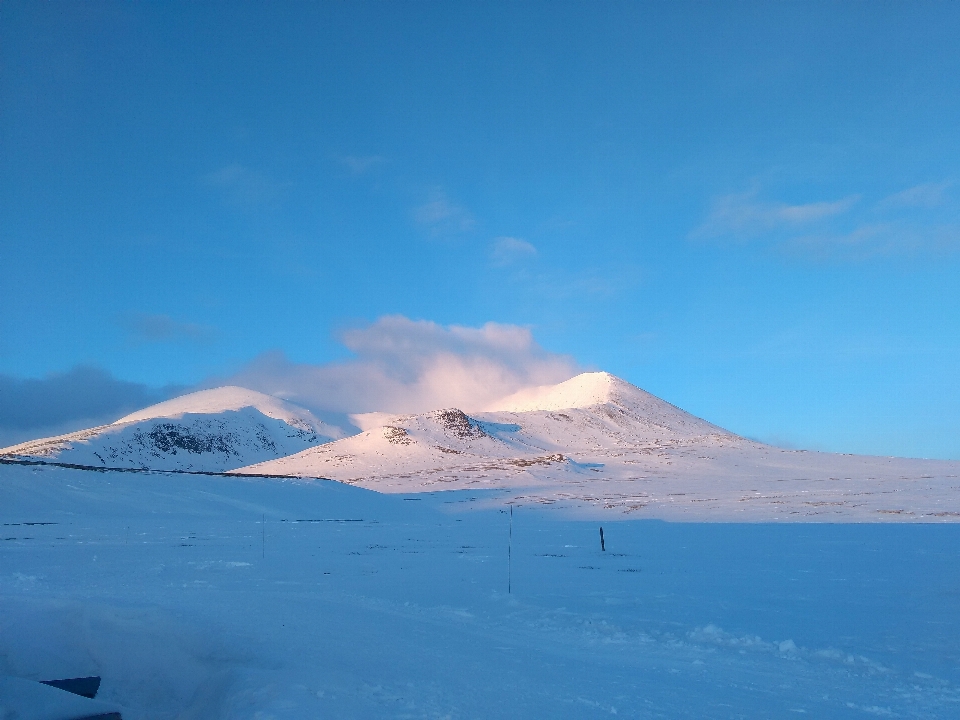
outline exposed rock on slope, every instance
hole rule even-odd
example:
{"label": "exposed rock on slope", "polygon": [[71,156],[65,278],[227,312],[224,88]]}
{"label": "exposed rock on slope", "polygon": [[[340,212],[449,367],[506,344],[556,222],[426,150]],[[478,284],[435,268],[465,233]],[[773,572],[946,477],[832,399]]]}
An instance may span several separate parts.
{"label": "exposed rock on slope", "polygon": [[250,464],[286,456],[343,436],[342,431],[319,421],[307,410],[273,397],[243,388],[229,386],[190,394],[146,408],[107,425],[60,436],[32,441],[1,449],[0,455],[92,466],[203,471],[226,471]]}
{"label": "exposed rock on slope", "polygon": [[960,463],[859,456],[784,450],[742,438],[693,416],[607,373],[586,373],[558,385],[526,390],[496,403],[489,411],[470,415],[454,409],[409,416],[370,414],[356,420],[365,433],[240,470],[245,473],[267,473],[330,478],[385,492],[414,492],[443,489],[501,489],[511,502],[575,504],[587,512],[618,512],[673,519],[868,521],[948,521],[960,518]]}
{"label": "exposed rock on slope", "polygon": [[[711,446],[740,443],[742,439],[683,411],[607,373],[585,373],[559,385],[535,388],[504,399],[495,410],[469,416],[457,408],[410,416],[375,416],[382,424],[350,438],[241,470],[337,479],[383,489],[411,489],[436,483],[460,485],[472,482],[515,485],[518,473],[530,476],[518,479],[523,483],[533,481],[529,468],[537,468],[552,476],[582,477],[586,473],[596,473],[601,465],[593,461],[596,454],[627,451],[648,452],[679,443],[699,442]],[[570,457],[590,459],[580,463]]]}
{"label": "exposed rock on slope", "polygon": [[586,373],[558,385],[528,389],[497,402],[485,412],[467,414],[456,407],[415,415],[368,413],[351,419],[364,432],[344,439],[339,429],[323,425],[305,409],[241,388],[224,388],[196,393],[148,408],[103,427],[0,449],[0,454],[96,466],[237,472],[333,479],[383,492],[417,492],[442,489],[498,489],[501,501],[574,504],[589,512],[621,512],[681,520],[960,521],[960,463],[783,450],[745,439],[699,419],[608,373]]}

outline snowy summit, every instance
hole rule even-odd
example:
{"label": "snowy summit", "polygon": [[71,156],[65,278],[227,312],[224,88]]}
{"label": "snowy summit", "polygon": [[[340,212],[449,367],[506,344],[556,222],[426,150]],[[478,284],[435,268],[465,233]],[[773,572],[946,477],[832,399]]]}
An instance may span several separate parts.
{"label": "snowy summit", "polygon": [[55,437],[26,442],[0,450],[0,455],[22,458],[103,467],[223,472],[254,463],[285,456],[342,436],[342,431],[319,421],[308,410],[274,397],[240,387],[228,386],[192,393],[137,411],[110,424]]}
{"label": "snowy summit", "polygon": [[958,519],[954,486],[960,471],[959,463],[785,450],[744,438],[694,416],[609,373],[591,371],[555,385],[527,388],[492,404],[486,411],[468,414],[455,406],[407,416],[380,412],[351,416],[362,432],[348,437],[338,428],[321,423],[309,411],[275,397],[233,386],[189,394],[133,413],[112,424],[57,437],[33,441],[0,450],[8,458],[100,467],[216,472],[335,480],[380,492],[405,493],[459,489],[497,490],[501,501],[559,504],[582,513],[616,513],[689,520],[892,520],[948,521]]}
{"label": "snowy summit", "polygon": [[909,520],[946,521],[957,518],[954,480],[960,473],[959,463],[784,450],[744,438],[696,417],[606,372],[584,373],[560,384],[525,389],[493,404],[488,411],[468,415],[456,407],[413,415],[368,414],[356,420],[364,433],[238,470],[248,474],[274,474],[333,479],[382,492],[415,492],[458,489],[495,489],[508,492],[513,501],[576,506],[580,512],[613,512],[687,520]]}

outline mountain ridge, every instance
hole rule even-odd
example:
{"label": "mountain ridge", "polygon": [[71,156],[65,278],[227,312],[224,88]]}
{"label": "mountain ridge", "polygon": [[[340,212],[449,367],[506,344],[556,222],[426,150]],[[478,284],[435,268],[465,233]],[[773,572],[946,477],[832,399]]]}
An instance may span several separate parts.
{"label": "mountain ridge", "polygon": [[297,452],[313,445],[342,437],[342,431],[319,421],[309,411],[277,398],[236,386],[225,387],[192,393],[145,408],[108,424],[57,436],[20,443],[0,450],[0,455],[50,460],[102,467],[131,467],[155,469],[224,471]]}

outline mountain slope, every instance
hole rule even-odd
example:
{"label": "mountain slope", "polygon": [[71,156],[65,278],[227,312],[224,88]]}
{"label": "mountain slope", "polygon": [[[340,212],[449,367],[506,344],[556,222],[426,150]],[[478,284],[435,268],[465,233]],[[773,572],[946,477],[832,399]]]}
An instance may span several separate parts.
{"label": "mountain slope", "polygon": [[501,502],[557,504],[580,507],[579,513],[631,513],[677,520],[943,521],[960,518],[960,463],[783,450],[737,436],[681,410],[607,373],[586,373],[561,384],[522,391],[493,405],[489,411],[467,415],[456,408],[405,417],[371,413],[354,420],[366,432],[293,455],[239,469],[240,473],[262,473],[329,478],[383,492],[416,492],[453,489],[498,489]]}
{"label": "mountain slope", "polygon": [[0,455],[94,466],[144,468],[163,470],[223,471],[292,454],[343,436],[342,431],[319,421],[307,410],[270,396],[243,388],[229,386],[189,394],[140,410],[111,424],[51,438],[36,440],[1,449]]}
{"label": "mountain slope", "polygon": [[[661,447],[694,442],[712,446],[742,443],[742,439],[685,412],[607,373],[585,373],[558,385],[530,389],[504,399],[493,410],[469,416],[455,408],[417,415],[393,416],[372,413],[356,422],[369,429],[358,435],[294,455],[245,468],[241,472],[258,472],[332,478],[383,489],[403,489],[437,482],[458,485],[480,482],[498,485],[537,483],[540,477],[580,477],[597,469],[596,456],[626,450],[648,452]],[[370,428],[369,418],[381,424]]]}

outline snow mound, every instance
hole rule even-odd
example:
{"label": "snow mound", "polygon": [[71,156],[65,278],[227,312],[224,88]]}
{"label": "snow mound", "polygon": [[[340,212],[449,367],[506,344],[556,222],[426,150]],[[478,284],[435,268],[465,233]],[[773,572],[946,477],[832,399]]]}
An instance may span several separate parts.
{"label": "snow mound", "polygon": [[344,436],[340,429],[321,422],[307,410],[274,397],[243,388],[229,386],[193,393],[140,410],[110,424],[55,437],[36,440],[0,449],[0,455],[102,467],[220,472],[286,456]]}

